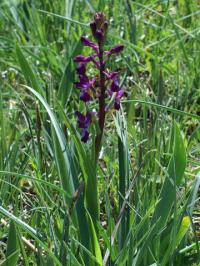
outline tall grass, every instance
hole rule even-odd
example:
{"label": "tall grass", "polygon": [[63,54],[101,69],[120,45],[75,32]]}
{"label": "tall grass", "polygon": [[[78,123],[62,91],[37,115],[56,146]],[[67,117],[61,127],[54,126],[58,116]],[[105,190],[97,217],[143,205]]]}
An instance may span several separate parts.
{"label": "tall grass", "polygon": [[[199,232],[196,228],[194,214],[198,217],[200,174],[199,148],[200,134],[199,128],[200,114],[199,105],[200,91],[199,14],[199,2],[194,0],[166,1],[131,1],[127,0],[91,1],[39,1],[35,0],[25,1],[4,0],[0,4],[0,149],[0,265],[147,265],[200,265]],[[110,21],[110,30],[108,36],[108,46],[121,42],[126,46],[123,55],[111,63],[110,68],[120,68],[122,76],[122,84],[126,92],[120,113],[110,112],[107,119],[99,161],[96,169],[92,141],[84,145],[80,140],[74,113],[83,107],[79,101],[77,92],[74,88],[75,74],[74,56],[83,52],[79,39],[82,34],[88,34],[88,25],[94,12],[99,10],[105,12]],[[95,128],[91,128],[91,136],[95,137]]]}

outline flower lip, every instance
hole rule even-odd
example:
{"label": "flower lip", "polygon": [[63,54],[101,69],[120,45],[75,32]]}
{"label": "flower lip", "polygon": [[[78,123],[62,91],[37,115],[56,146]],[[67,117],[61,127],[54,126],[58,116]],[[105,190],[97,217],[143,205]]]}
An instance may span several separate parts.
{"label": "flower lip", "polygon": [[114,80],[111,85],[111,89],[109,89],[113,92],[117,92],[121,89],[120,88],[118,80]]}
{"label": "flower lip", "polygon": [[85,129],[81,131],[81,142],[82,140],[85,144],[87,142],[89,138],[89,134],[88,130]]}
{"label": "flower lip", "polygon": [[109,50],[104,52],[106,53],[104,54],[112,55],[110,54],[115,54],[120,52],[124,49],[124,45],[120,44],[117,45]]}
{"label": "flower lip", "polygon": [[116,95],[115,99],[114,108],[117,110],[121,109],[120,108],[120,100],[123,96],[124,95],[124,91],[123,90],[119,90]]}
{"label": "flower lip", "polygon": [[91,99],[91,97],[88,90],[82,90],[80,94],[80,99],[85,102],[89,102]]}
{"label": "flower lip", "polygon": [[82,63],[78,64],[78,65],[76,69],[78,74],[81,75],[85,75],[86,71],[85,65]]}
{"label": "flower lip", "polygon": [[120,108],[120,101],[115,101],[114,105],[114,109],[117,110],[121,109]]}
{"label": "flower lip", "polygon": [[89,89],[94,86],[94,85],[96,81],[96,77],[93,77],[90,81],[89,78],[85,75],[81,75],[79,76],[80,80],[81,81],[77,82],[74,83],[76,87],[77,88],[82,90]]}
{"label": "flower lip", "polygon": [[78,111],[75,112],[75,113],[78,118],[78,121],[84,123],[85,119],[85,116],[81,113]]}

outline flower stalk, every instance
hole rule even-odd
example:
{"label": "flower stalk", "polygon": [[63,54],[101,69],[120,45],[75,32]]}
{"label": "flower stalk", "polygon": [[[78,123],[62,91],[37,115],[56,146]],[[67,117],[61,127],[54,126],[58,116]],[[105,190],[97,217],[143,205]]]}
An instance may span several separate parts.
{"label": "flower stalk", "polygon": [[101,142],[103,134],[105,121],[106,112],[105,103],[105,96],[106,90],[105,81],[105,77],[104,73],[105,69],[105,65],[103,59],[103,46],[100,42],[99,47],[99,60],[100,66],[99,73],[100,85],[100,89],[99,106],[99,111],[98,115],[99,119],[98,121],[99,129],[99,134],[97,134],[95,141],[95,161],[99,160],[98,159],[101,146]]}

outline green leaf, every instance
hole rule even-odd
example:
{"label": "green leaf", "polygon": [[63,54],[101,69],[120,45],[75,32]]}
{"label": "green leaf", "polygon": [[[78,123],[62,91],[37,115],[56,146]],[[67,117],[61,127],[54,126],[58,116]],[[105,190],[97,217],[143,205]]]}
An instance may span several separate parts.
{"label": "green leaf", "polygon": [[178,126],[175,121],[173,125],[174,129],[173,131],[174,133],[174,138],[173,136],[174,141],[173,154],[169,163],[168,170],[168,175],[166,178],[161,191],[160,196],[160,200],[157,206],[156,207],[152,220],[152,224],[158,219],[160,219],[159,223],[160,231],[162,228],[166,223],[172,207],[174,199],[175,196],[176,198],[176,186],[180,185],[180,184],[182,180],[186,165],[186,153],[183,140]]}
{"label": "green leaf", "polygon": [[[39,239],[41,239],[41,235],[39,235],[37,231],[32,227],[14,215],[6,210],[6,209],[1,206],[0,207],[0,213],[1,213],[16,223],[35,239],[38,243],[47,253],[53,260],[55,263],[55,265],[61,266],[61,264],[57,258],[54,254],[44,242]],[[6,266],[10,266],[13,264],[8,264],[10,265],[6,265]]]}
{"label": "green leaf", "polygon": [[[48,104],[45,100],[37,91],[32,88],[28,86],[23,86],[26,88],[38,98],[38,99],[42,104],[46,110],[51,120],[52,126],[54,127],[57,138],[60,145],[60,149],[61,149],[65,167],[65,173],[61,176],[62,178],[62,180],[61,180],[64,187],[64,188],[70,197],[73,195],[74,191],[74,185],[71,173],[70,166],[70,162],[68,154],[69,154],[68,146],[67,145],[65,136],[59,125],[59,124],[55,115]],[[61,153],[59,153],[59,156],[61,156]]]}
{"label": "green leaf", "polygon": [[19,256],[19,243],[18,238],[17,231],[15,223],[11,220],[10,223],[9,231],[8,235],[8,239],[6,255],[6,259],[3,263],[2,265],[7,265],[7,266],[11,265],[13,266],[17,265],[17,263]]}
{"label": "green leaf", "polygon": [[10,254],[0,265],[1,266],[12,266],[10,265],[14,266],[18,264],[17,263],[19,256],[19,250],[16,250],[16,251]]}
{"label": "green leaf", "polygon": [[189,229],[190,225],[190,220],[189,216],[184,216],[186,217],[183,217],[180,227],[180,228],[176,237],[176,246],[178,246],[185,235]]}
{"label": "green leaf", "polygon": [[94,251],[94,255],[98,264],[98,265],[102,266],[103,265],[102,254],[101,256],[101,251],[98,241],[94,225],[91,217],[88,211],[88,218],[90,231],[91,233],[91,237],[92,247]]}
{"label": "green leaf", "polygon": [[17,250],[19,249],[19,245],[18,240],[17,232],[15,224],[11,219],[10,224],[8,238],[7,249],[6,253],[6,257],[7,257]]}
{"label": "green leaf", "polygon": [[147,243],[147,238],[137,256],[136,265],[141,265],[142,259],[146,252],[151,253],[149,257],[150,261],[147,262],[152,264],[152,252],[155,247],[155,241],[153,241],[154,238],[159,236],[159,233],[162,232],[168,221],[168,217],[169,217],[171,213],[172,207],[176,198],[176,190],[177,186],[181,183],[185,169],[186,165],[186,153],[183,140],[181,134],[180,129],[175,121],[173,124],[173,153],[168,166],[168,174],[166,177],[159,196],[159,201],[155,209],[152,219],[151,223],[151,227],[155,229],[151,231],[148,237],[148,246]]}
{"label": "green leaf", "polygon": [[20,66],[23,74],[25,78],[28,85],[34,88],[34,90],[35,90],[41,94],[43,93],[38,81],[38,77],[36,77],[32,69],[31,68],[29,63],[25,57],[21,49],[17,44],[16,46],[16,55]]}
{"label": "green leaf", "polygon": [[64,122],[65,122],[67,127],[70,131],[76,147],[81,170],[84,178],[85,184],[86,190],[85,188],[85,193],[87,208],[93,220],[94,226],[95,224],[95,229],[97,229],[97,224],[99,220],[99,199],[98,194],[97,183],[96,168],[95,168],[93,163],[89,156],[87,155],[84,146],[81,141],[77,131],[75,129],[69,122],[69,121],[64,112],[63,108],[59,105],[58,105],[60,113]]}

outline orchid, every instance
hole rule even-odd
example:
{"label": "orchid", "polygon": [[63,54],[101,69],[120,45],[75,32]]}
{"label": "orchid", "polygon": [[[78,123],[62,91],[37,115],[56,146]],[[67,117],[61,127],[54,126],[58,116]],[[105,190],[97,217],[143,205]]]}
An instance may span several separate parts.
{"label": "orchid", "polygon": [[81,130],[81,139],[83,142],[87,142],[88,138],[89,138],[89,134],[88,129],[90,125],[92,117],[92,114],[89,112],[86,113],[86,115],[84,115],[77,111],[76,114],[78,118],[78,126]]}
{"label": "orchid", "polygon": [[[84,102],[86,106],[86,110],[89,110],[89,103],[93,100],[97,99],[99,106],[96,119],[98,120],[98,124],[100,130],[96,137],[95,146],[96,144],[96,151],[97,157],[99,152],[104,128],[105,118],[106,114],[109,110],[107,103],[108,99],[114,96],[113,106],[115,110],[120,110],[120,101],[124,94],[124,91],[121,89],[119,79],[119,72],[117,71],[110,72],[106,67],[106,63],[110,60],[111,55],[120,53],[123,49],[125,45],[119,44],[115,46],[109,50],[104,50],[104,46],[106,38],[108,27],[108,22],[107,22],[104,14],[100,12],[97,12],[94,17],[94,21],[90,23],[91,32],[96,42],[91,41],[85,36],[81,36],[81,43],[85,46],[89,47],[93,49],[95,53],[89,56],[78,55],[73,59],[78,64],[76,69],[79,81],[75,83],[76,88],[80,90],[80,100]],[[89,138],[89,127],[91,123],[90,113],[91,112],[87,111],[86,115],[77,112],[78,120],[78,126],[81,130],[81,137],[82,141],[86,142]],[[93,63],[94,68],[98,70],[98,75],[93,77],[88,77],[86,69],[88,63]],[[84,123],[85,127],[82,127]]]}

